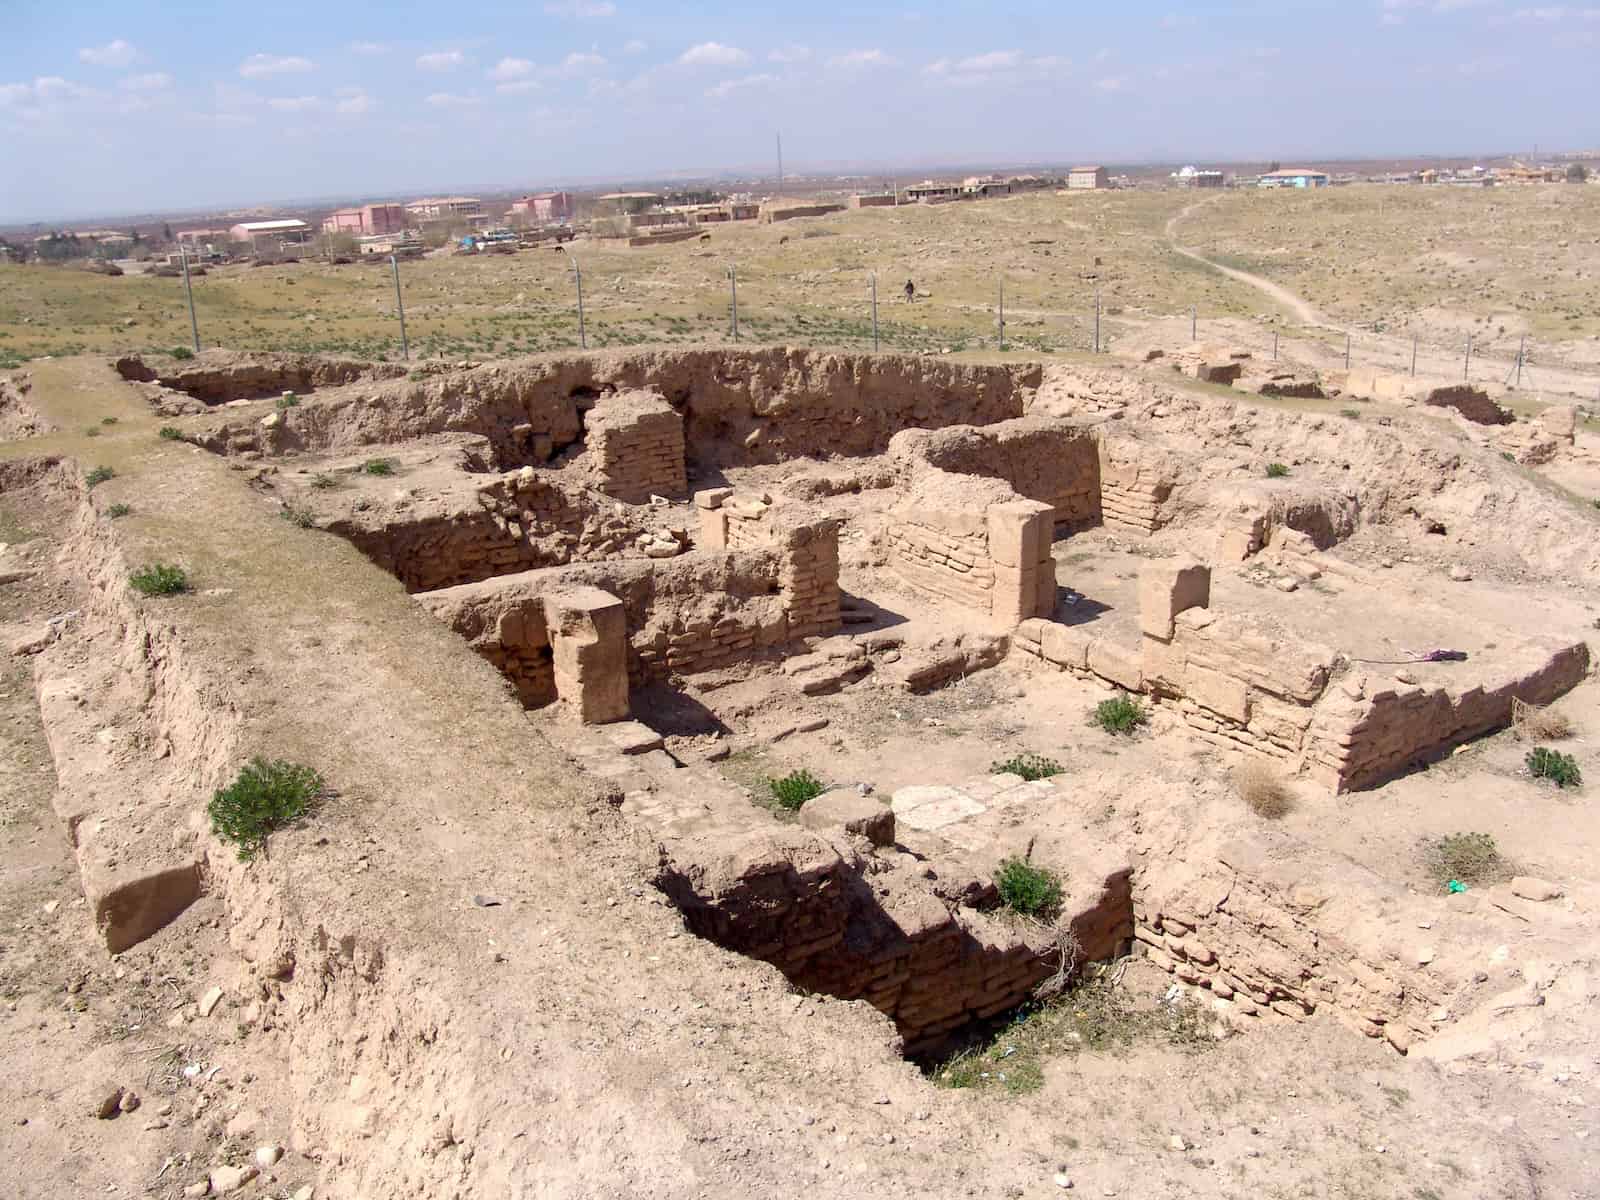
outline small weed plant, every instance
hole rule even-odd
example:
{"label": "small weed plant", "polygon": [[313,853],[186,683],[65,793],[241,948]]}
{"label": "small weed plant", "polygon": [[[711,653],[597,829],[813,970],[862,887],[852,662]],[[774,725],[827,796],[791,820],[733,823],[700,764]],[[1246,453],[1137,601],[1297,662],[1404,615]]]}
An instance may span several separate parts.
{"label": "small weed plant", "polygon": [[102,418],[101,423],[102,426],[112,426],[118,424],[118,418],[115,416],[107,416]]}
{"label": "small weed plant", "polygon": [[1263,818],[1276,819],[1286,815],[1292,807],[1292,794],[1280,776],[1266,764],[1256,761],[1249,761],[1236,772],[1235,782],[1240,795],[1250,809]]}
{"label": "small weed plant", "polygon": [[182,438],[181,430],[176,427],[170,426],[162,426],[158,432],[158,436],[164,440],[178,440]]}
{"label": "small weed plant", "polygon": [[171,357],[178,360],[192,360],[195,356],[193,351],[187,347],[174,347],[170,352]]}
{"label": "small weed plant", "polygon": [[1029,782],[1045,779],[1061,774],[1064,768],[1055,760],[1033,753],[1023,753],[1006,760],[994,762],[991,767],[991,773],[996,774],[1006,773],[1017,775]]}
{"label": "small weed plant", "polygon": [[372,476],[385,477],[395,475],[397,468],[397,464],[394,459],[380,457],[367,460],[363,465],[361,469],[364,473]]}
{"label": "small weed plant", "polygon": [[1340,410],[1340,415],[1346,419],[1359,420],[1362,415],[1360,409],[1350,408],[1345,408]]}
{"label": "small weed plant", "polygon": [[131,514],[132,510],[131,506],[126,503],[119,502],[109,505],[106,511],[108,516],[112,519],[118,519]]}
{"label": "small weed plant", "polygon": [[287,505],[279,511],[283,519],[301,529],[309,529],[315,526],[315,514],[309,510],[291,505]]}
{"label": "small weed plant", "polygon": [[1275,462],[1267,465],[1265,472],[1267,478],[1281,478],[1286,477],[1290,474],[1290,470],[1288,466],[1282,463]]}
{"label": "small weed plant", "polygon": [[822,794],[826,789],[822,781],[806,769],[802,768],[780,778],[768,779],[768,785],[774,801],[782,808],[789,811],[797,811],[808,801]]}
{"label": "small weed plant", "polygon": [[1505,875],[1506,865],[1492,836],[1482,833],[1472,832],[1451,834],[1431,841],[1425,847],[1424,858],[1430,876],[1443,887],[1454,880],[1469,885],[1487,884]]}
{"label": "small weed plant", "polygon": [[178,595],[189,590],[189,582],[185,571],[181,566],[157,563],[144,566],[132,573],[129,580],[130,584],[135,590],[148,597],[158,597]]}
{"label": "small weed plant", "polygon": [[98,465],[87,473],[85,480],[87,486],[91,489],[116,477],[116,472],[112,467],[105,465]]}
{"label": "small weed plant", "polygon": [[265,846],[268,835],[306,815],[326,789],[322,777],[312,768],[283,760],[269,761],[257,755],[245,765],[231,784],[215,793],[207,808],[213,831],[220,838],[235,845],[239,860],[248,862]]}
{"label": "small weed plant", "polygon": [[1582,779],[1581,771],[1573,756],[1545,747],[1537,747],[1527,754],[1526,764],[1531,775],[1536,779],[1547,779],[1560,788],[1576,788],[1581,785]]}
{"label": "small weed plant", "polygon": [[96,426],[91,426],[84,429],[83,436],[89,438],[95,438],[100,436],[100,428]]}
{"label": "small weed plant", "polygon": [[1108,734],[1117,735],[1130,735],[1149,721],[1148,713],[1139,701],[1126,693],[1119,693],[1114,697],[1100,702],[1093,711],[1092,722]]}
{"label": "small weed plant", "polygon": [[1517,698],[1513,698],[1512,705],[1513,728],[1520,739],[1536,742],[1559,740],[1570,737],[1573,731],[1570,719],[1561,711],[1553,708],[1528,704]]}
{"label": "small weed plant", "polygon": [[1053,871],[1032,864],[1025,859],[1013,857],[1002,861],[995,877],[995,883],[1002,901],[1008,909],[1021,915],[1047,920],[1058,911],[1062,897],[1061,881]]}
{"label": "small weed plant", "polygon": [[336,475],[324,472],[314,473],[310,480],[310,487],[317,490],[330,490],[338,487],[341,481]]}
{"label": "small weed plant", "polygon": [[276,407],[279,411],[291,408],[296,407],[300,404],[300,399],[293,391],[286,392],[279,396],[276,402]]}

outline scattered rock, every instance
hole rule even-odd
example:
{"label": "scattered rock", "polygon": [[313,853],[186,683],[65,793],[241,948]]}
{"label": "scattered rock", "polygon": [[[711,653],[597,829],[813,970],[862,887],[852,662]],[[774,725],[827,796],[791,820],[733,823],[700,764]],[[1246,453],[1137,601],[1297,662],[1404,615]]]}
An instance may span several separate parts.
{"label": "scattered rock", "polygon": [[281,1146],[274,1144],[266,1144],[257,1148],[254,1153],[254,1161],[259,1169],[267,1169],[275,1165],[283,1158],[284,1150]]}
{"label": "scattered rock", "polygon": [[1418,950],[1416,958],[1418,965],[1428,965],[1434,960],[1435,954],[1434,947],[1424,947]]}
{"label": "scattered rock", "polygon": [[141,1104],[141,1098],[135,1093],[131,1091],[124,1091],[120,1099],[119,1108],[122,1113],[131,1113],[137,1110]]}
{"label": "scattered rock", "polygon": [[225,1127],[225,1134],[231,1138],[243,1138],[253,1133],[263,1125],[264,1121],[260,1113],[250,1109],[243,1109],[229,1120]]}
{"label": "scattered rock", "polygon": [[217,986],[213,986],[201,998],[198,1005],[198,1012],[201,1017],[209,1017],[223,998],[223,990]]}
{"label": "scattered rock", "polygon": [[1537,902],[1551,901],[1562,896],[1562,889],[1549,882],[1535,877],[1517,876],[1511,880],[1510,887],[1513,894],[1524,899]]}
{"label": "scattered rock", "polygon": [[210,1172],[209,1182],[212,1193],[224,1195],[238,1190],[259,1175],[258,1168],[252,1165],[245,1166],[228,1166],[216,1168]]}
{"label": "scattered rock", "polygon": [[1169,1140],[1169,1148],[1177,1152],[1184,1152],[1191,1148],[1182,1136],[1178,1134],[1174,1134]]}
{"label": "scattered rock", "polygon": [[203,1179],[185,1187],[182,1194],[186,1197],[202,1197],[208,1194],[210,1187],[209,1179]]}
{"label": "scattered rock", "polygon": [[1452,581],[1461,582],[1471,581],[1473,577],[1471,570],[1460,564],[1456,564],[1451,567],[1449,571],[1449,577]]}
{"label": "scattered rock", "polygon": [[125,1090],[119,1085],[108,1085],[96,1092],[97,1098],[91,1106],[94,1117],[103,1120],[114,1118],[121,1110],[120,1105]]}
{"label": "scattered rock", "polygon": [[304,1185],[293,1193],[292,1200],[313,1200],[314,1194],[314,1190],[313,1185]]}
{"label": "scattered rock", "polygon": [[1058,1173],[1054,1175],[1053,1180],[1057,1188],[1065,1190],[1069,1190],[1073,1187],[1073,1183],[1069,1176],[1064,1173]]}

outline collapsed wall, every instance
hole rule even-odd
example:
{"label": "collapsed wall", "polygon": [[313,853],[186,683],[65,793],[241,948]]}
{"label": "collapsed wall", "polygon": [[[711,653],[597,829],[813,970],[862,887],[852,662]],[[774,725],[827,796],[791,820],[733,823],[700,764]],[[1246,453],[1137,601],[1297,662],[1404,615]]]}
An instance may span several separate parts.
{"label": "collapsed wall", "polygon": [[32,386],[31,377],[24,371],[8,377],[0,377],[0,440],[17,440],[35,437],[56,431],[56,427],[39,413],[27,398]]}
{"label": "collapsed wall", "polygon": [[288,391],[302,393],[360,382],[374,382],[404,378],[409,370],[405,365],[291,353],[242,353],[210,348],[189,359],[157,358],[152,364],[139,354],[123,355],[111,364],[122,379],[132,382],[159,383],[163,389],[184,394],[208,407],[240,400],[271,398]]}

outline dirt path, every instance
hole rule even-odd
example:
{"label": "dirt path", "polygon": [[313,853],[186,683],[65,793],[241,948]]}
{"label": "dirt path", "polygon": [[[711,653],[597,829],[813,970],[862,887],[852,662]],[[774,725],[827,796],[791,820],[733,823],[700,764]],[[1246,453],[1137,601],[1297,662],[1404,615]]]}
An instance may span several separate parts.
{"label": "dirt path", "polygon": [[1291,312],[1302,325],[1317,326],[1326,324],[1320,313],[1307,301],[1289,290],[1258,275],[1222,265],[1179,243],[1176,238],[1176,229],[1179,223],[1200,208],[1215,201],[1214,197],[1187,206],[1167,221],[1164,232],[1172,249],[1180,255],[1210,268],[1225,276],[1259,290],[1281,307]]}

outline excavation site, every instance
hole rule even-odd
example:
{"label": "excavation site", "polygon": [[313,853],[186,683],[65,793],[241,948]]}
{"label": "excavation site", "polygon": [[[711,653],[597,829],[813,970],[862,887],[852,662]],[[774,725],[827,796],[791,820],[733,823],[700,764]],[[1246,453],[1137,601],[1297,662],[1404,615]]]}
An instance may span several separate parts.
{"label": "excavation site", "polygon": [[[12,761],[10,927],[60,930],[9,963],[7,1057],[30,1077],[24,1166],[83,1153],[80,1193],[334,1197],[599,1196],[1577,1196],[1592,1188],[1597,829],[1584,783],[1600,721],[1589,641],[1600,624],[1600,510],[1571,487],[1596,472],[1598,441],[1570,406],[1520,417],[1481,390],[1357,371],[1288,371],[1236,346],[1180,344],[1116,366],[1107,360],[985,361],[783,348],[609,351],[411,364],[221,350],[40,360],[0,381],[0,603]],[[303,806],[247,833],[241,771],[252,762],[316,778]]]}

